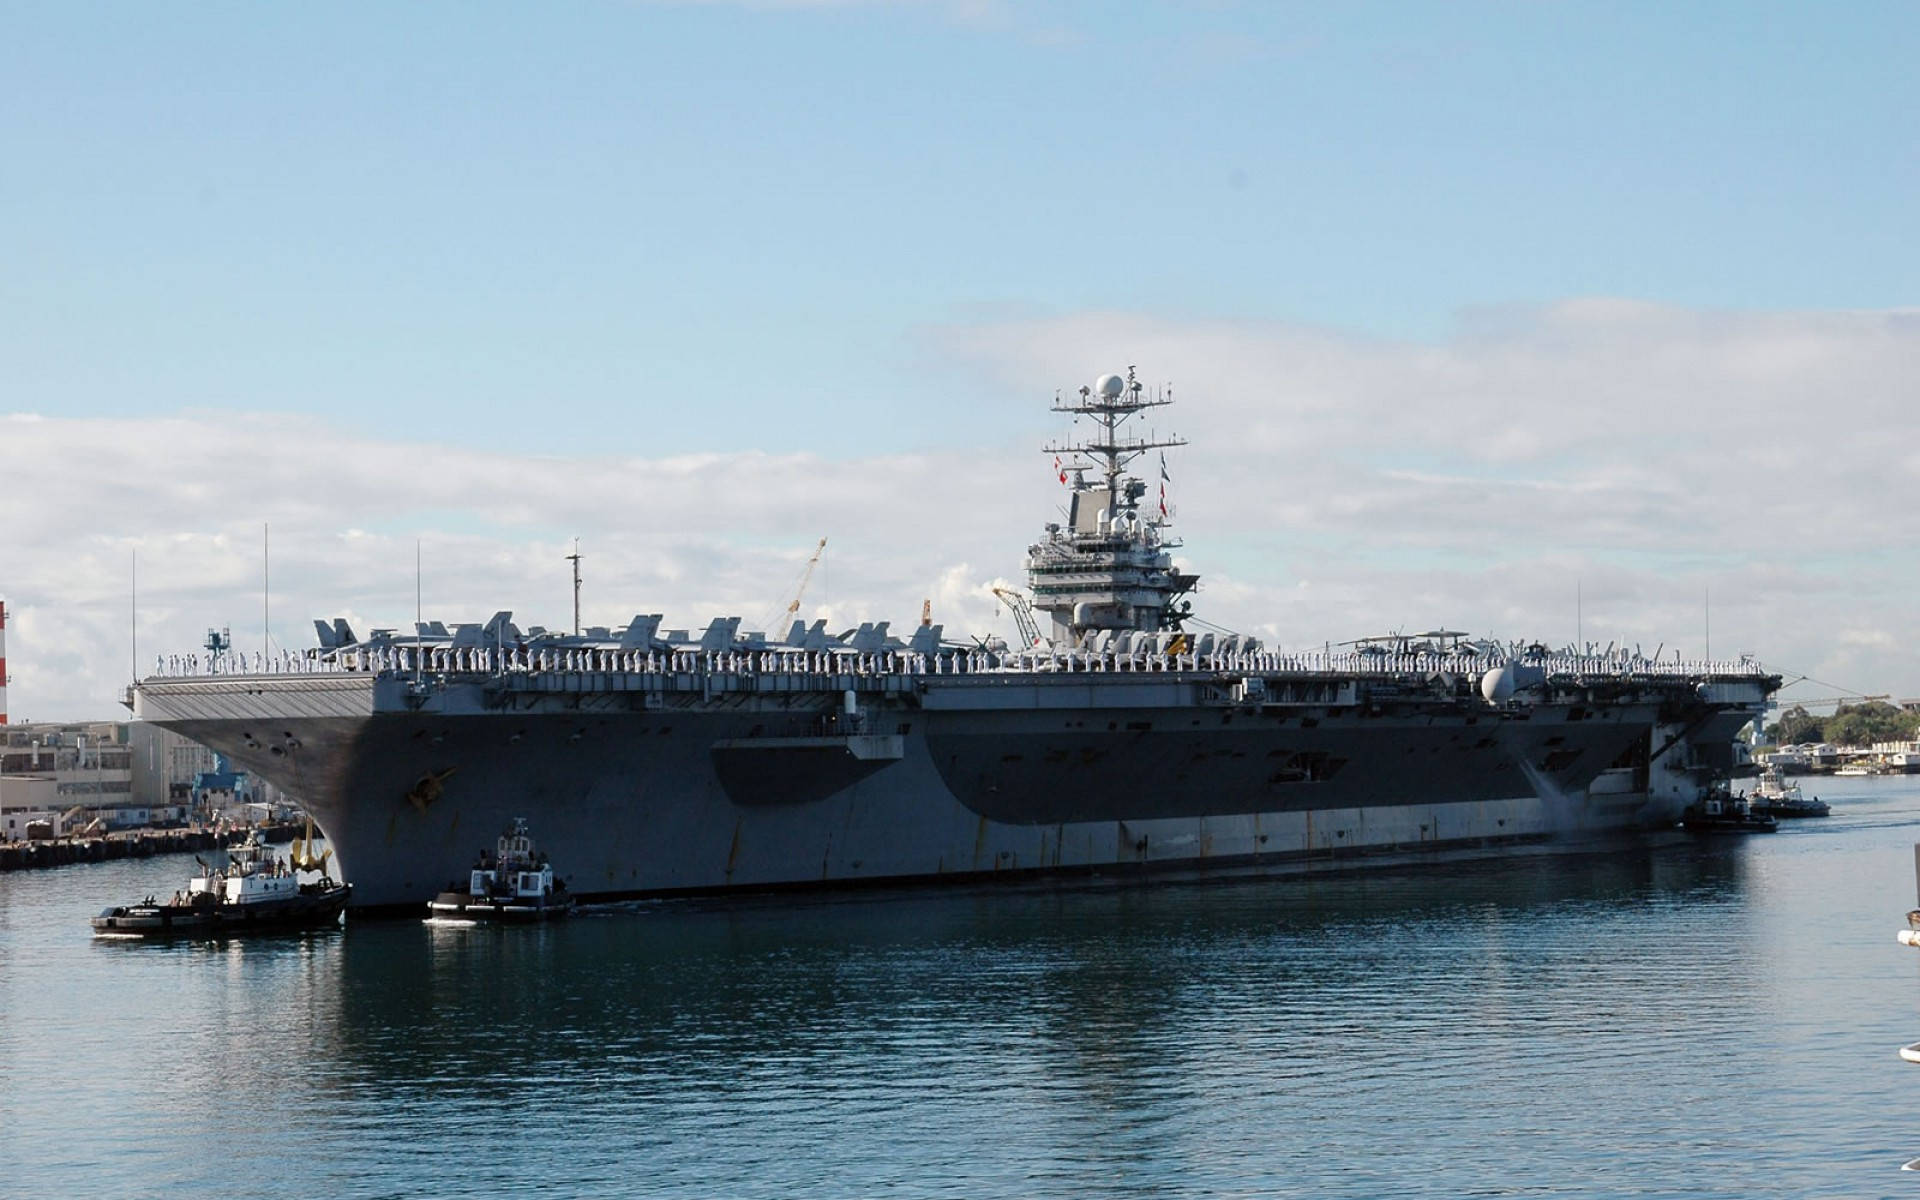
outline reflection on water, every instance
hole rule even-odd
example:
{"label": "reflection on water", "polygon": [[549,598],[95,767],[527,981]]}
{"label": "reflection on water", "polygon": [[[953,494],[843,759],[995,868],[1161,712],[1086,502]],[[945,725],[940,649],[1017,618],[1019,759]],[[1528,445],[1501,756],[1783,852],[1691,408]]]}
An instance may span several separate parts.
{"label": "reflection on water", "polygon": [[1905,1141],[1897,1044],[1920,1037],[1913,999],[1919,959],[1891,942],[1909,899],[1920,790],[1876,780],[1831,822],[1747,842],[1664,837],[1631,854],[1532,857],[1391,873],[1142,886],[981,890],[639,905],[521,929],[364,922],[339,933],[169,946],[90,943],[84,919],[97,906],[150,888],[135,863],[0,879],[0,1069],[7,1082],[2,1144],[26,1183],[54,1185],[80,1169],[110,1192],[216,1188],[235,1159],[278,1177],[296,1163],[303,1193],[378,1195],[524,1190],[547,1194],[908,1195],[1462,1194],[1473,1191],[1878,1194],[1920,1141]]}

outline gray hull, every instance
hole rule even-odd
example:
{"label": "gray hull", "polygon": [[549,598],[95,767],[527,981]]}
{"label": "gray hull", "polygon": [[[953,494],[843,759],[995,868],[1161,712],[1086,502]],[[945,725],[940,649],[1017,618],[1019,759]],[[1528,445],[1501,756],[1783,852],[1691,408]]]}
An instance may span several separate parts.
{"label": "gray hull", "polygon": [[140,715],[221,751],[306,804],[331,843],[357,906],[421,905],[458,876],[509,819],[525,816],[574,893],[584,899],[744,888],[1153,867],[1289,867],[1334,859],[1494,847],[1669,821],[1697,794],[1697,778],[1725,767],[1729,741],[1774,687],[1765,679],[1608,681],[1545,689],[1525,703],[1487,704],[1465,690],[1387,688],[1352,678],[1268,681],[1255,700],[1222,674],[751,675],[560,672],[444,678],[424,688],[397,672],[344,671],[324,674],[150,679],[137,689]]}

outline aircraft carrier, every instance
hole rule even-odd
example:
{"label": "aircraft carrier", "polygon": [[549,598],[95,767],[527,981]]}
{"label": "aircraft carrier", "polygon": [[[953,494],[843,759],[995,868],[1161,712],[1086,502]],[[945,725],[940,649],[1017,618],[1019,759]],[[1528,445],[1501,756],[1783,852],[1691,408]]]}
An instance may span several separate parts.
{"label": "aircraft carrier", "polygon": [[1782,681],[1753,662],[1686,662],[1473,640],[1449,630],[1294,651],[1203,628],[1191,609],[1198,578],[1177,568],[1165,497],[1129,471],[1150,454],[1182,443],[1138,434],[1140,414],[1171,402],[1127,372],[1054,399],[1076,434],[1049,447],[1069,505],[1027,554],[1030,596],[1008,593],[1022,643],[952,639],[924,619],[902,639],[882,621],[831,635],[820,620],[770,635],[721,617],[699,631],[665,629],[660,614],[637,614],[626,626],[562,633],[516,626],[506,611],[483,623],[355,633],[344,621],[316,621],[318,649],[271,658],[211,652],[168,656],[135,689],[136,714],[214,748],[307,806],[364,908],[422,905],[513,819],[523,816],[574,893],[587,900],[747,889],[1067,874],[1286,871],[1572,844],[1670,822],[1713,781],[1743,769],[1741,733]]}

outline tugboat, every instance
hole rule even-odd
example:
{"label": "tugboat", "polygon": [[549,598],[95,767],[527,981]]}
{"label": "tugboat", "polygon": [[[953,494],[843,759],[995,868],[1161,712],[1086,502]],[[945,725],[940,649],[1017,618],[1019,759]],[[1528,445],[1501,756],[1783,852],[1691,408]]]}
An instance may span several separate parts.
{"label": "tugboat", "polygon": [[196,856],[202,871],[164,902],[150,896],[137,903],[106,908],[91,921],[96,936],[148,938],[323,928],[337,924],[351,894],[351,885],[333,880],[323,872],[318,881],[301,882],[293,865],[275,857],[256,829],[239,845],[229,849],[226,869],[218,871]]}
{"label": "tugboat", "polygon": [[1691,833],[1771,833],[1779,830],[1778,822],[1773,816],[1755,812],[1751,809],[1745,796],[1734,796],[1724,779],[1712,781],[1703,797],[1685,809],[1680,820],[1681,826]]}
{"label": "tugboat", "polygon": [[[1898,931],[1897,939],[1901,944],[1920,949],[1920,908],[1908,911],[1907,918],[1908,928]],[[1916,868],[1916,883],[1920,887],[1920,843],[1916,843],[1914,849]]]}
{"label": "tugboat", "polygon": [[1752,812],[1778,818],[1826,817],[1831,813],[1830,805],[1816,797],[1805,797],[1798,783],[1786,781],[1774,768],[1767,768],[1749,799]]}
{"label": "tugboat", "polygon": [[463,889],[457,880],[429,902],[430,919],[507,922],[540,921],[567,914],[573,905],[564,881],[557,880],[544,852],[538,851],[528,833],[525,818],[516,818],[498,840],[496,851],[491,854],[483,849]]}

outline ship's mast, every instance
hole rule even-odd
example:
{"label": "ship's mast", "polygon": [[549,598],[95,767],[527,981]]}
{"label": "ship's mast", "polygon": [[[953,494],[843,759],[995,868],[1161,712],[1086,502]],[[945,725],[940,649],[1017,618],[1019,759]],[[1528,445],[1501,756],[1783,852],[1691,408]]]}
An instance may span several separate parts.
{"label": "ship's mast", "polygon": [[581,580],[579,570],[581,555],[579,549],[579,538],[574,539],[573,553],[565,558],[572,564],[573,616],[573,634],[578,637],[580,630],[580,594]]}
{"label": "ship's mast", "polygon": [[[1056,395],[1052,410],[1088,418],[1093,427],[1086,435],[1048,444],[1043,451],[1054,455],[1062,483],[1072,480],[1066,525],[1049,524],[1046,539],[1031,547],[1027,567],[1033,607],[1052,622],[1047,638],[1057,645],[1106,645],[1125,634],[1152,634],[1178,629],[1190,606],[1178,600],[1197,585],[1197,577],[1175,570],[1167,551],[1179,544],[1164,535],[1168,524],[1163,492],[1158,513],[1143,521],[1139,506],[1148,484],[1125,474],[1130,464],[1148,451],[1185,445],[1181,437],[1127,434],[1124,424],[1143,411],[1173,403],[1169,389],[1149,393],[1129,366],[1126,376],[1107,374],[1069,399]],[[1088,473],[1097,474],[1099,482],[1089,483]]]}
{"label": "ship's mast", "polygon": [[1147,409],[1171,405],[1170,389],[1150,396],[1135,375],[1136,368],[1129,365],[1125,379],[1113,374],[1102,376],[1094,385],[1081,386],[1074,401],[1056,397],[1052,410],[1091,418],[1098,428],[1085,440],[1052,443],[1044,448],[1044,453],[1082,455],[1094,460],[1094,468],[1104,476],[1107,493],[1116,508],[1123,503],[1131,509],[1138,496],[1123,498],[1120,483],[1125,468],[1139,455],[1153,449],[1178,447],[1187,444],[1183,438],[1123,437],[1119,429],[1130,418]]}

